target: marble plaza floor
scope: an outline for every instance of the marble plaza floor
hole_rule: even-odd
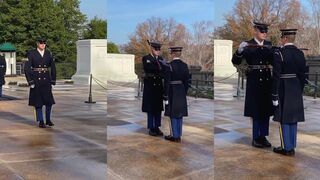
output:
[[[37,127],[35,122],[32,108],[27,106],[28,88],[24,88],[15,86],[4,88],[4,93],[7,97],[1,98],[0,105],[0,180],[28,179],[37,180],[65,179],[71,180],[106,179],[106,161],[107,157],[106,142],[106,133],[107,115],[106,106],[107,104],[106,93],[102,91],[94,91],[94,96],[100,100],[95,104],[88,104],[84,103],[88,96],[87,94],[88,88],[84,86],[77,86],[71,85],[59,84],[54,87],[54,92],[56,103],[53,108],[52,120],[56,125],[52,128],[41,129]]]
[[[298,124],[298,131],[296,155],[293,157],[288,157],[273,153],[271,148],[267,149],[259,149],[251,146],[251,124],[250,119],[243,116],[243,112],[244,98],[237,99],[232,96],[237,92],[233,85],[229,84],[215,83],[215,113],[214,123],[215,127],[214,144],[214,180],[253,179],[270,179],[274,180],[279,179],[314,180],[319,179],[320,175],[320,98],[315,100],[310,97],[304,97],[306,122]],[[273,146],[280,146],[280,141],[278,127],[278,123],[270,122],[270,135],[268,138]]]
[[[189,98],[189,117],[184,120],[182,144],[165,141],[163,138],[148,136],[145,128],[146,124],[146,115],[141,112],[141,99],[135,97],[136,92],[134,87],[130,87],[111,85],[107,87],[108,91],[97,86],[93,88],[93,100],[98,103],[92,104],[83,103],[88,99],[88,88],[84,86],[64,84],[61,82],[53,88],[56,104],[53,108],[52,120],[55,124],[54,128],[41,129],[36,126],[32,108],[27,106],[28,98],[28,88],[13,86],[5,86],[4,91],[5,97],[0,99],[0,179],[40,179],[73,179],[77,180],[86,179],[94,180],[105,179],[207,179],[213,179],[213,100]],[[169,133],[168,118],[164,118],[162,128],[165,134]],[[16,81],[24,81],[24,77],[19,77]]]
[[[136,93],[133,88],[125,88],[119,87],[108,91],[108,117],[107,140],[108,158],[107,162],[108,170],[108,180],[126,179],[130,180],[155,179],[213,179],[213,100],[189,98],[189,117],[184,119],[183,130],[182,143],[175,143],[164,140],[162,137],[152,137],[147,134],[146,125],[146,114],[141,112],[141,99],[135,98]],[[161,128],[165,134],[169,134],[169,129],[168,118],[163,118]]]

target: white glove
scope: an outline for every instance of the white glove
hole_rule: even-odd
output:
[[[33,83],[31,86],[30,84],[30,88],[34,88],[35,86]]]
[[[167,65],[167,62],[164,58],[163,60],[159,60],[160,63],[164,65]]]
[[[169,103],[169,101],[167,99],[165,102],[165,105],[168,105]]]
[[[242,42],[241,42],[237,51],[239,52],[237,53],[242,53],[244,49],[244,48],[248,46],[248,43],[244,41]]]
[[[279,105],[279,101],[277,100],[273,101],[275,100],[272,101],[273,105],[274,106],[278,106]]]

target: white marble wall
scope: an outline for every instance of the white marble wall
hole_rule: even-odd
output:
[[[5,58],[7,67],[6,71],[6,75],[16,75],[16,52],[0,52],[0,54],[2,54]]]
[[[107,76],[109,80],[124,82],[131,82],[137,80],[137,76],[134,71],[135,71],[135,68],[134,55],[130,54],[107,54],[107,59],[106,59],[108,66],[107,70],[108,68]]]
[[[76,73],[72,78],[76,84],[88,84],[90,73],[94,77],[101,81],[105,83],[109,80],[113,81],[128,82],[132,82],[138,78],[134,72],[134,55],[124,54],[107,54],[107,39],[91,39],[89,40],[81,40],[77,42],[77,69]]]
[[[236,68],[233,65],[231,61],[232,57],[232,46],[233,42],[230,40],[214,40],[214,75],[217,77],[227,77],[231,75],[235,72],[236,72]]]

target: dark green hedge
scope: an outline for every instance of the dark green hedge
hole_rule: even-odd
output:
[[[69,79],[75,74],[76,70],[76,64],[74,63],[56,63],[57,79]]]

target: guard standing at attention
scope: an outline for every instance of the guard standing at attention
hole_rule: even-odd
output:
[[[151,53],[147,55],[142,58],[144,73],[145,73],[144,82],[143,96],[142,105],[142,112],[147,112],[147,127],[149,130],[149,135],[154,136],[163,136],[163,132],[160,130],[161,122],[161,114],[163,110],[163,69],[161,61],[164,59],[160,56],[161,44],[155,41],[151,42],[148,41],[151,49]]]
[[[181,142],[182,131],[183,117],[188,116],[187,99],[187,93],[189,86],[189,76],[190,78],[189,72],[188,65],[184,62],[180,58],[183,47],[170,47],[170,54],[172,58],[171,62],[168,64],[166,73],[165,74],[165,94],[164,98],[165,102],[165,115],[170,117],[171,129],[171,134],[165,137],[165,139],[170,141],[177,142]]]
[[[281,38],[280,40],[282,47],[274,53],[273,78],[273,86],[272,90],[273,100],[273,104],[277,109],[274,118],[275,121],[280,122],[279,133],[280,131],[281,146],[273,149],[274,152],[284,155],[294,155],[295,151],[297,135],[297,123],[305,121],[304,113],[303,98],[303,91],[305,83],[305,76],[306,62],[305,57],[303,52],[294,45],[297,29],[281,29]]]
[[[54,98],[52,92],[52,85],[56,85],[56,69],[54,60],[52,55],[50,51],[46,49],[46,40],[43,38],[39,38],[37,42],[37,48],[27,52],[27,56],[28,60],[25,65],[25,73],[27,81],[30,87],[29,100],[29,106],[34,106],[36,119],[39,124],[39,128],[46,128],[46,125],[50,126],[54,125],[51,119],[51,113],[52,105],[55,104]],[[43,106],[45,106],[45,115],[46,123],[44,123],[43,113],[42,110]]]
[[[0,97],[2,97],[2,87],[5,83],[6,66],[6,61],[4,57],[0,54]]]

